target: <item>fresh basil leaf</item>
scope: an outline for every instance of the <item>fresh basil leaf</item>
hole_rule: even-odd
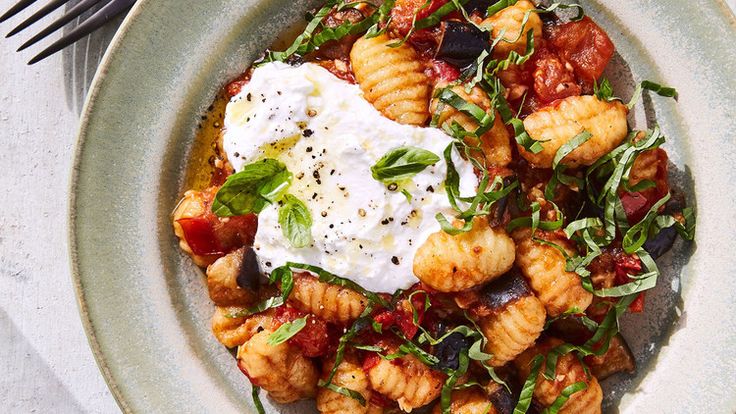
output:
[[[451,414],[451,400],[452,392],[459,378],[467,372],[470,362],[466,352],[461,352],[459,355],[459,365],[457,370],[452,370],[452,371],[446,380],[441,390],[440,405],[442,414]]]
[[[284,203],[280,208],[278,214],[278,220],[285,238],[296,248],[302,248],[308,246],[312,240],[311,232],[312,218],[308,208],[300,199],[288,194],[284,198]]]
[[[269,345],[273,346],[281,344],[285,342],[294,336],[302,330],[306,326],[307,320],[307,316],[305,316],[283,324],[275,331],[270,335],[267,341]]]
[[[607,78],[602,78],[600,82],[594,80],[594,84],[593,87],[594,91],[594,95],[600,100],[605,101],[610,101],[618,99],[614,95],[613,88]]]
[[[237,216],[252,213],[258,213],[266,206],[277,201],[284,195],[291,183],[292,175],[286,168],[284,164],[274,159],[267,158],[247,165],[239,172],[229,176],[217,193],[211,207],[212,212],[221,217]]]
[[[408,146],[396,148],[391,150],[378,160],[371,168],[372,175],[374,179],[387,183],[398,181],[412,177],[421,172],[429,166],[436,164],[440,159],[438,155],[421,148]]]
[[[374,23],[367,31],[365,35],[366,38],[371,38],[376,37],[381,34],[385,32],[389,25],[391,18],[391,11],[393,8],[396,0],[385,0],[381,5],[376,13],[372,15]],[[384,25],[382,29],[380,29],[380,25]]]

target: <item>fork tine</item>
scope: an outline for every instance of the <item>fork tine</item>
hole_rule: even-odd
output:
[[[71,8],[62,16],[47,27],[35,35],[30,39],[21,45],[17,50],[19,52],[25,49],[43,39],[52,33],[99,3],[106,4],[112,0],[83,0]]]
[[[35,13],[17,26],[6,35],[6,39],[18,33],[55,10],[69,1],[70,0],[53,0],[45,6],[40,9]]]
[[[37,55],[28,62],[28,66],[34,64],[57,52],[75,42],[100,27],[119,14],[124,12],[132,6],[137,0],[114,0],[107,4],[86,20],[63,37],[49,46],[49,47]]]
[[[0,23],[1,23],[15,15],[26,8],[37,0],[21,0],[4,13],[0,18]]]

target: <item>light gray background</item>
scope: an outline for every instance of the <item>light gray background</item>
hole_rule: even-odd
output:
[[[0,42],[0,191],[0,413],[114,413],[119,411],[96,366],[82,329],[70,277],[67,236],[67,210],[69,181],[79,115],[86,91],[106,45],[114,31],[114,24],[102,31],[82,40],[62,53],[32,67],[24,65],[39,48],[21,53],[13,52],[29,34],[23,34]],[[28,11],[0,25],[0,34],[4,34],[32,12]],[[18,0],[0,0],[0,12],[5,10]],[[733,9],[736,0],[726,0]]]

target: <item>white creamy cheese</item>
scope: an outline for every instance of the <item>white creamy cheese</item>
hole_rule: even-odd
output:
[[[263,65],[255,70],[250,81],[227,106],[224,127],[223,145],[230,162],[237,172],[246,164],[264,158],[275,158],[284,163],[295,177],[288,192],[305,202],[311,213],[313,244],[304,248],[293,248],[283,235],[278,220],[278,206],[268,206],[258,215],[258,229],[254,244],[262,269],[267,272],[289,261],[311,264],[352,280],[371,291],[390,292],[413,285],[417,280],[412,271],[414,254],[431,233],[441,230],[434,216],[440,211],[451,217],[453,213],[444,190],[446,167],[444,159],[420,173],[403,186],[412,196],[411,203],[400,190],[391,191],[382,183],[372,178],[370,167],[390,150],[404,146],[414,146],[433,152],[440,157],[452,139],[439,129],[402,125],[384,117],[365,100],[359,87],[339,79],[320,66],[308,63],[295,67],[276,62]],[[477,181],[471,165],[455,154],[453,158],[461,178],[461,194],[474,194]]]

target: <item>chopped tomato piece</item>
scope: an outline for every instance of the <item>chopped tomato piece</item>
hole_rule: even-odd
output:
[[[550,52],[542,49],[539,56],[535,61],[535,69],[533,73],[534,83],[534,90],[537,96],[542,103],[548,103],[553,101],[571,96],[577,96],[581,94],[582,89],[576,82],[572,67],[564,63],[561,58]]]
[[[432,69],[433,73],[438,81],[448,82],[446,83],[452,82],[456,80],[460,77],[460,71],[454,66],[442,60],[436,59],[432,59]]]
[[[276,319],[282,323],[290,322],[307,315],[306,326],[295,335],[288,340],[288,343],[293,345],[298,348],[303,355],[307,357],[317,357],[327,355],[334,337],[326,322],[313,315],[302,312],[294,308],[287,306],[282,306],[277,309],[276,315]]]
[[[632,281],[628,276],[629,274],[636,275],[642,271],[642,265],[640,259],[637,257],[632,255],[618,254],[615,259],[615,279],[617,285],[622,285]],[[641,292],[637,297],[629,306],[630,311],[635,312],[642,312],[644,307],[644,292]]]
[[[176,221],[181,225],[184,234],[184,238],[194,254],[201,256],[214,255],[221,255],[226,253],[215,234],[213,223],[205,217],[194,217],[192,218],[183,218]]]
[[[576,73],[583,81],[590,83],[599,78],[612,57],[615,49],[614,45],[604,30],[589,18],[586,17],[579,21],[566,23],[552,28],[550,32],[550,41],[560,56],[571,63]]]
[[[643,312],[644,308],[644,304],[645,294],[647,292],[641,292],[632,302],[629,306],[629,310],[634,313],[639,313]]]
[[[414,18],[416,12],[416,22],[427,17],[449,1],[450,0],[431,0],[428,6],[421,10],[426,2],[425,0],[398,0],[391,12],[391,20],[390,27],[402,37],[410,32]]]

